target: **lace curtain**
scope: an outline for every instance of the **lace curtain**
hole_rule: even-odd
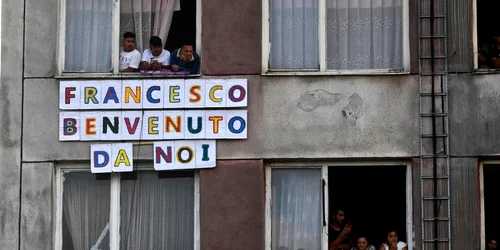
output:
[[[122,35],[126,32],[134,32],[136,35],[136,48],[142,53],[144,49],[149,48],[149,40],[151,36],[157,36],[161,38],[164,46],[168,36],[173,16],[175,10],[180,10],[180,4],[179,0],[121,0],[120,5],[120,34]]]
[[[66,0],[66,13],[65,64],[64,71],[90,72],[110,72],[112,68],[111,61],[112,51],[112,17],[113,1],[91,0]]]
[[[327,17],[327,65],[328,69],[388,69],[403,68],[402,15],[402,0],[328,0]]]
[[[71,250],[80,250],[97,249],[104,250],[109,249],[109,231],[107,231],[107,226],[109,221],[110,207],[110,180],[96,180],[96,175],[88,172],[71,172],[64,175],[64,180],[63,185],[64,189],[63,194],[63,213],[65,225],[63,235],[63,241],[64,249]],[[100,238],[101,235],[105,236]]]
[[[321,186],[321,169],[272,169],[272,249],[276,250],[289,249],[287,250],[306,249],[321,249]]]

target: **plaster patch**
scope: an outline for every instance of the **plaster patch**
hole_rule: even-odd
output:
[[[363,101],[361,97],[356,93],[355,93],[349,97],[348,101],[348,105],[342,109],[342,112],[344,123],[351,126],[355,126],[356,124],[357,119],[359,119],[362,115]]]
[[[336,104],[343,96],[339,93],[331,93],[321,89],[313,91],[308,91],[304,93],[300,96],[298,105],[302,110],[307,111],[311,111],[315,110],[319,106],[325,106],[329,105],[332,106]]]

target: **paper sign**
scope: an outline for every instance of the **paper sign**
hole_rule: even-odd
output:
[[[78,112],[61,112],[59,115],[59,141],[79,141],[80,139],[80,113]]]
[[[205,137],[205,111],[199,110],[187,110],[186,112],[185,110],[184,133],[184,138],[189,139],[204,139]]]
[[[111,161],[112,144],[94,144],[96,145],[91,145],[90,151],[91,167],[91,172],[94,173],[111,173],[112,171],[112,159]]]
[[[121,117],[122,115],[122,119],[120,124],[121,128],[120,128],[122,136],[121,135],[122,140],[139,140],[141,139],[142,127],[142,122],[143,112],[141,111],[123,111]]]
[[[80,117],[80,139],[83,141],[96,141],[100,140],[100,136],[102,127],[101,122],[101,117],[100,112],[82,112]]]
[[[121,124],[122,116],[121,118],[122,112],[120,111],[117,111],[113,112],[100,112],[100,118],[102,125],[100,140],[103,141],[122,140],[122,135],[121,131],[123,127],[123,124]]]
[[[165,108],[169,109],[174,108],[184,108],[185,94],[184,96],[185,85],[184,80],[165,80],[164,83],[164,99],[163,103]]]
[[[111,144],[112,146],[112,157],[111,159],[113,163],[112,170],[114,172],[132,172],[133,170],[133,148],[132,143],[121,143],[117,144]]]
[[[164,106],[163,101],[164,103],[164,81],[162,80],[143,80],[143,94],[142,98],[143,102],[143,106],[141,106],[145,109],[162,109]]]
[[[142,109],[142,93],[143,89],[142,84],[142,80],[130,80],[128,81],[123,81],[122,84],[122,109]]]
[[[172,111],[168,110],[164,111],[163,115],[164,119],[164,135],[163,139],[169,140],[174,139],[184,139],[185,125],[184,127],[185,117],[185,111],[173,110]]]
[[[226,113],[227,124],[226,137],[228,139],[246,139],[247,137],[247,111],[245,110],[227,110]]]
[[[118,80],[106,80],[100,82],[101,84],[101,89],[102,93],[101,98],[101,109],[121,109],[122,105],[121,101],[122,99],[122,85],[120,81]]]
[[[230,79],[226,81],[227,95],[227,107],[246,107],[247,105],[248,94],[247,91],[247,80],[245,79]]]
[[[205,107],[226,107],[227,91],[225,83],[227,81],[223,80],[206,80],[205,89]]]
[[[85,81],[87,82],[82,82],[80,86],[80,109],[100,109],[101,107],[101,86],[100,82],[94,81]]]
[[[61,81],[59,87],[60,85],[59,102],[59,108],[63,110],[76,110],[80,109],[80,100],[81,102],[80,93],[80,82],[78,81]]]
[[[145,111],[143,116],[142,139],[147,140],[163,140],[164,132],[164,124],[163,111]]]
[[[205,138],[210,139],[221,139],[225,138],[226,134],[227,120],[226,114],[226,110],[207,110],[205,114],[205,122],[206,126],[205,133]]]
[[[204,97],[205,91],[205,80],[199,79],[195,79],[197,80],[185,80],[185,90],[184,88],[185,96],[185,101],[184,106],[187,108],[193,108],[204,107],[205,105],[205,95]]]
[[[153,151],[154,166],[155,170],[159,171],[166,170],[174,170],[175,168],[175,142],[173,141],[163,141],[161,142],[154,142]]]
[[[185,140],[187,141],[175,141],[175,158],[176,156],[175,164],[175,168],[178,169],[194,169],[196,166],[196,162],[195,141]]]
[[[197,140],[195,145],[196,167],[197,169],[202,168],[212,168],[216,166],[216,141],[214,140]]]

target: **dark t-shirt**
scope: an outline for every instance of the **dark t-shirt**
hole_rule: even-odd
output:
[[[500,48],[499,50],[496,46],[492,48],[491,48],[488,54],[488,61],[487,65],[492,68],[493,68],[493,63],[492,65],[491,59],[495,57],[498,58],[500,58]]]
[[[330,224],[328,232],[328,238],[329,244],[330,244],[336,240],[340,235],[343,229],[339,230],[334,229]],[[347,236],[345,236],[341,243],[342,244],[348,244],[349,242],[349,240]]]

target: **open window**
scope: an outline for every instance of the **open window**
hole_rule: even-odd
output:
[[[400,241],[406,242],[410,250],[413,246],[412,236],[412,197],[410,167],[406,165],[385,164],[381,163],[371,165],[363,164],[321,165],[274,164],[266,169],[267,186],[266,225],[266,250],[287,250],[308,249],[329,250],[329,227],[332,222],[333,209],[341,207],[344,211],[345,217],[342,227],[351,222],[353,230],[348,237],[355,243],[355,237],[363,235],[368,238],[369,242],[377,248],[386,240],[388,229],[396,230]]]
[[[487,243],[492,239],[499,240],[500,230],[500,215],[498,212],[500,209],[500,194],[498,191],[500,188],[500,182],[498,181],[500,177],[500,162],[495,162],[497,163],[485,164],[482,165],[482,190],[483,194],[482,201],[482,224],[484,225],[482,235],[483,235],[481,244],[483,249],[487,249]]]
[[[153,35],[161,38],[163,47],[170,52],[181,47],[184,42],[193,43],[193,50],[199,54],[201,39],[200,0],[104,0],[61,0],[61,11],[59,41],[58,67],[59,75],[65,74],[82,75],[82,73],[102,76],[119,74],[120,56],[120,51],[124,32],[133,32],[136,36],[136,49],[142,54],[149,45],[149,40]]]
[[[491,71],[500,69],[500,60],[496,61],[500,58],[500,29],[494,26],[497,21],[497,11],[500,7],[500,2],[495,0],[475,0],[476,14],[476,25],[472,28],[476,31],[475,44],[475,58],[474,62],[475,68],[481,71]]]

